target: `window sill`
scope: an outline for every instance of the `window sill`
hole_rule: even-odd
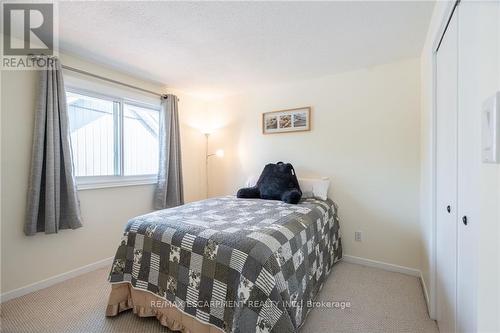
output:
[[[78,191],[82,190],[101,189],[105,188],[122,187],[133,186],[148,185],[157,184],[157,175],[146,175],[144,176],[132,176],[116,177],[112,176],[106,177],[77,177],[76,182]]]

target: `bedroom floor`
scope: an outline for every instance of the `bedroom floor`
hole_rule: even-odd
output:
[[[334,267],[333,271],[318,297],[317,301],[338,301],[350,302],[350,308],[341,309],[319,308],[312,310],[300,332],[302,333],[325,332],[438,332],[436,324],[428,315],[424,298],[419,280],[414,277],[344,262],[340,262]],[[105,318],[104,313],[110,288],[106,280],[109,269],[101,269],[1,304],[1,332],[121,332],[171,332],[159,324],[155,318],[138,318],[128,311],[114,318]]]

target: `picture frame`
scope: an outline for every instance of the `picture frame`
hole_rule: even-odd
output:
[[[262,134],[271,134],[295,132],[310,131],[311,127],[311,106],[289,109],[267,112],[262,114]]]

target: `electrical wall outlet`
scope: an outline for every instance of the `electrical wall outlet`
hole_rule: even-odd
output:
[[[360,231],[356,231],[355,234],[355,241],[357,241],[361,242],[362,240],[362,232]]]

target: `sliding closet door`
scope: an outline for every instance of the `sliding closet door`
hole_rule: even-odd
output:
[[[492,22],[487,19],[495,20],[495,16],[483,14],[496,4],[481,3],[469,1],[462,1],[458,12],[459,30],[459,44],[458,127],[458,195],[457,247],[458,251],[457,262],[457,333],[476,332],[476,315],[477,307],[475,291],[477,267],[477,240],[476,235],[479,225],[480,185],[481,151],[481,111],[482,98],[478,92],[482,83],[481,68],[489,72],[488,59],[496,58],[489,49],[484,49],[484,45],[491,45],[492,41],[488,39],[488,27],[493,26]]]
[[[436,278],[437,318],[440,332],[455,332],[456,327],[457,245],[457,144],[458,70],[458,37],[457,16],[455,12],[449,24],[437,53],[437,136],[436,205],[436,257],[437,271]]]

